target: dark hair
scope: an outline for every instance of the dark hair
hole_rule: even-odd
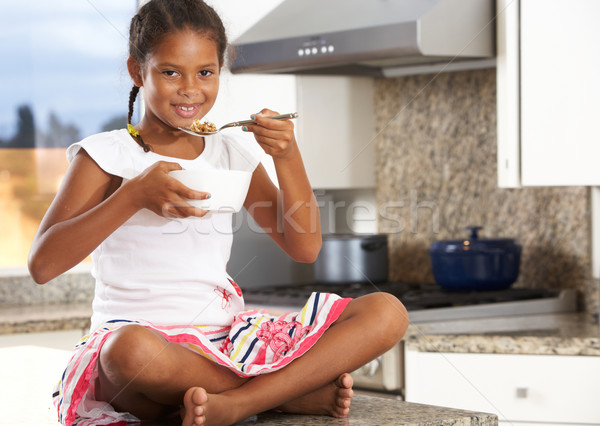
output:
[[[131,19],[129,35],[129,55],[135,59],[142,67],[149,56],[166,35],[185,29],[189,29],[202,34],[216,43],[221,67],[224,63],[227,46],[227,36],[222,22],[216,11],[201,0],[151,0],[139,9],[138,13]],[[130,126],[133,113],[133,107],[140,88],[134,85],[130,92],[129,99],[128,124]],[[144,143],[139,134],[134,138],[146,153],[150,150],[150,146]]]

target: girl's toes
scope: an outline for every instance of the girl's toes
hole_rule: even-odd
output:
[[[196,387],[197,388],[192,388],[192,393],[191,397],[194,404],[199,405],[203,404],[207,402],[208,398],[206,391],[202,388]]]
[[[351,399],[353,396],[354,392],[352,389],[340,388],[342,389],[338,389],[338,396],[342,398],[346,398]]]
[[[353,379],[350,374],[346,373],[340,375],[336,381],[336,385],[340,388],[351,389],[353,385]]]
[[[342,409],[349,408],[351,403],[351,400],[347,398],[338,398],[336,402],[337,407],[342,408]]]
[[[182,411],[183,426],[197,426],[205,424],[205,409],[204,404],[209,400],[205,390],[198,387],[188,389],[184,396],[184,408]]]
[[[349,408],[347,408],[337,407],[334,415],[336,417],[345,417],[349,415]]]

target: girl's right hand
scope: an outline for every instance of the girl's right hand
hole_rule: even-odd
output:
[[[160,161],[147,168],[139,175],[129,181],[124,185],[129,187],[131,194],[131,200],[138,209],[146,208],[160,216],[170,218],[203,217],[208,211],[189,205],[188,199],[204,199],[209,198],[210,194],[190,189],[168,174],[171,171],[183,169],[178,163]]]

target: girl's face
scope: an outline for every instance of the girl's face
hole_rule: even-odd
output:
[[[205,36],[190,30],[185,30],[167,35],[149,57],[141,71],[141,84],[144,89],[145,115],[143,120],[145,125],[174,127],[189,126],[193,120],[203,118],[215,103],[219,86],[220,66],[216,43]]]

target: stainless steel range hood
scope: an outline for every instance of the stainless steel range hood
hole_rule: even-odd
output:
[[[491,0],[286,0],[234,42],[235,58],[230,67],[233,73],[278,73],[389,76],[407,74],[406,68],[438,69],[442,70],[487,67],[494,66],[495,46],[495,2]]]

